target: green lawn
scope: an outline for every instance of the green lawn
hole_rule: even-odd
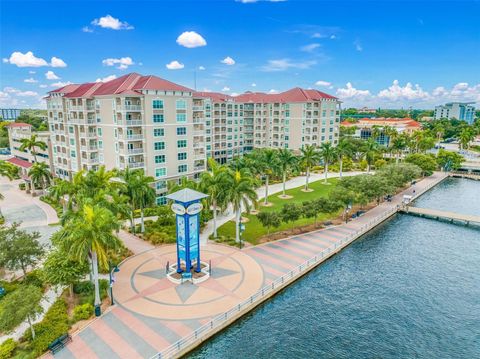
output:
[[[304,186],[285,191],[287,195],[294,196],[290,199],[281,199],[278,197],[281,193],[277,193],[268,197],[268,201],[274,204],[270,207],[264,207],[259,204],[258,210],[263,211],[280,211],[283,205],[287,203],[291,203],[300,204],[305,201],[313,200],[322,197],[326,197],[335,186],[339,179],[334,178],[328,180],[329,185],[325,185],[323,180],[315,181],[308,186],[315,191],[311,192],[305,192],[301,191]],[[245,223],[246,229],[242,236],[243,239],[253,244],[258,244],[258,239],[267,234],[267,230],[258,220],[255,215],[250,215],[244,214],[244,217],[249,218],[249,222]],[[287,230],[293,227],[298,227],[313,224],[314,218],[302,218],[292,223],[282,223],[280,227],[271,230],[271,233]],[[218,235],[233,238],[235,237],[235,221],[230,221],[218,228]],[[317,220],[320,222],[332,217],[331,215],[320,215]],[[262,199],[259,203],[263,203]]]

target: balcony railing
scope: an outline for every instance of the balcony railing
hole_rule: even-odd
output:
[[[142,106],[140,105],[123,105],[125,106],[121,107],[121,110],[126,111],[142,111]]]
[[[144,138],[143,135],[144,134],[128,134],[127,133],[126,138],[128,140],[142,140]],[[123,136],[124,137],[125,139],[125,136]]]
[[[135,148],[131,149],[128,149],[127,152],[129,154],[140,154],[144,153],[144,149],[142,148]]]
[[[192,108],[193,111],[202,111],[204,110],[203,106],[195,106],[195,104]]]
[[[140,168],[145,166],[145,163],[143,162],[131,162],[133,163],[128,163],[128,167],[131,168]]]
[[[125,126],[141,126],[143,125],[143,121],[141,120],[119,120],[116,122],[120,125]]]

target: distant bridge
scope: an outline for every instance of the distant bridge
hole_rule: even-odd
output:
[[[476,172],[458,171],[453,171],[449,173],[450,178],[451,177],[462,178],[466,178],[476,180],[480,180],[480,172]]]
[[[480,226],[480,216],[477,215],[461,214],[453,212],[436,210],[432,209],[422,208],[409,206],[405,206],[401,211],[408,214],[416,215],[422,217],[445,221],[456,224],[460,224],[476,226]]]

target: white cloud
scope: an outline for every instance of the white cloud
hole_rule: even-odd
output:
[[[46,79],[51,80],[58,80],[61,78],[59,77],[52,71],[47,71],[45,74]]]
[[[89,26],[85,26],[82,28],[82,32],[88,33],[92,33],[93,31],[94,30],[88,27]]]
[[[233,96],[237,96],[240,94],[236,92],[233,92],[229,95]]]
[[[31,77],[23,80],[25,81],[23,82],[28,83],[37,83],[38,81]]]
[[[336,40],[336,34],[335,36],[334,34],[330,36],[330,39],[334,40],[335,38]]]
[[[275,89],[270,89],[268,92],[268,93],[273,94],[275,94],[279,92]]]
[[[121,58],[109,58],[102,60],[102,64],[106,66],[113,66],[117,65],[117,68],[122,70],[126,69],[130,66],[135,64],[132,59],[133,58],[127,57],[123,57]]]
[[[467,101],[480,103],[480,84],[470,86],[468,83],[462,82],[454,85],[450,90],[442,86],[436,88],[432,91],[432,95],[436,101],[436,103],[451,101]]]
[[[363,99],[371,96],[371,94],[369,90],[361,90],[354,88],[352,84],[348,81],[345,88],[341,88],[337,89],[336,94],[342,99]]]
[[[64,68],[62,67],[67,67],[67,65],[62,59],[55,57],[53,57],[52,56],[50,65],[53,67],[59,67]]]
[[[258,85],[256,83],[252,83],[251,85],[252,87],[256,87]]]
[[[287,70],[291,68],[300,69],[307,69],[316,64],[317,63],[315,60],[311,60],[300,62],[295,62],[287,58],[282,59],[269,60],[267,64],[262,67],[262,70],[268,72],[283,71]]]
[[[354,44],[356,51],[360,51],[359,52],[363,51],[363,47],[360,41],[358,40],[359,39],[355,40],[353,44]]]
[[[91,22],[92,25],[115,30],[130,30],[135,28],[126,22],[123,22],[118,19],[113,17],[110,15],[106,15],[106,16],[95,19]]]
[[[325,87],[329,87],[331,86],[331,82],[329,82],[320,80],[316,82],[315,85],[318,86]]]
[[[203,66],[199,66],[198,69],[198,70],[202,71],[207,69]]]
[[[399,80],[394,80],[392,85],[387,89],[382,90],[377,94],[378,98],[392,101],[405,100],[411,101],[424,100],[429,98],[429,94],[422,89],[418,84],[414,85],[414,86],[409,82],[403,87],[399,85]]]
[[[38,86],[41,88],[46,88],[49,86],[45,84],[42,84]]]
[[[167,69],[171,70],[175,70],[182,69],[184,68],[184,64],[181,63],[176,60],[174,60],[167,64],[166,65]]]
[[[3,63],[9,63],[17,66],[18,67],[37,67],[48,66],[48,63],[44,59],[36,57],[30,50],[24,54],[20,52],[13,52],[9,59],[3,59]]]
[[[187,48],[193,48],[200,47],[208,45],[207,44],[206,40],[199,34],[194,31],[185,31],[187,32],[183,32],[180,36],[179,35],[176,41],[180,46],[183,46]]]
[[[67,85],[72,84],[72,82],[68,81],[67,82],[63,82],[59,81],[60,82],[53,83],[52,82],[51,87],[57,87],[55,88],[63,87]]]
[[[25,97],[38,96],[38,93],[33,91],[20,91],[15,94],[18,96]]]
[[[234,59],[229,56],[228,56],[222,60],[221,59],[221,63],[228,65],[234,65],[236,63]]]
[[[103,78],[97,78],[95,82],[107,82],[115,79],[118,77],[115,75],[110,75],[108,76],[107,76]]]
[[[300,48],[301,51],[308,52],[312,52],[316,49],[320,47],[321,45],[317,43],[313,43],[311,44],[305,45]]]
[[[35,71],[30,70],[29,73],[30,74],[34,74],[37,72]]]
[[[227,86],[226,86],[221,90],[224,92],[230,91],[230,88]]]

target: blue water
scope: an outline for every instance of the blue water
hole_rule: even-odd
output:
[[[469,359],[480,358],[480,230],[407,215],[399,215],[371,232],[205,344],[192,354],[190,358],[464,358]],[[480,182],[452,178],[416,201],[418,206],[454,209],[464,213],[480,213]],[[465,196],[465,188],[472,192]],[[471,200],[459,201],[459,197]]]

